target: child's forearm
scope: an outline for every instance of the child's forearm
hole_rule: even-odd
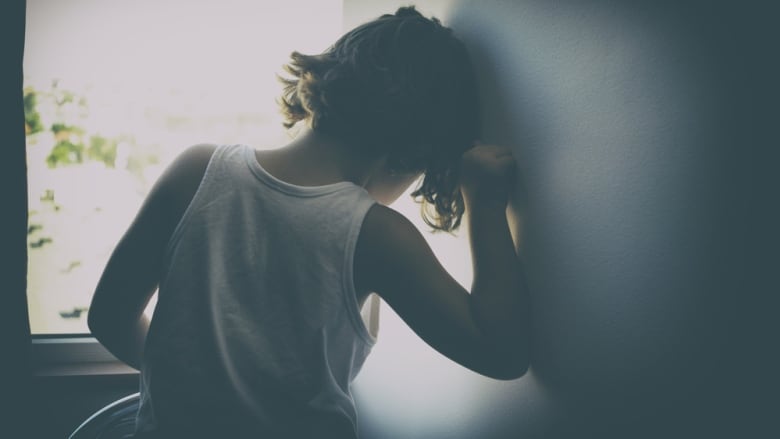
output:
[[[529,301],[520,264],[511,235],[506,215],[506,203],[499,200],[487,200],[478,202],[467,203],[467,212],[474,273],[472,288],[471,305],[475,320],[484,336],[493,342],[497,349],[510,356],[513,362],[527,363],[530,325]]]

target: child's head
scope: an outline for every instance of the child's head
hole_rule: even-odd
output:
[[[387,158],[387,165],[391,171],[399,173],[424,173],[423,184],[412,194],[424,203],[423,215],[426,222],[436,229],[451,230],[458,227],[463,211],[463,203],[458,184],[458,168],[463,152],[472,146],[478,136],[479,126],[478,100],[472,67],[463,44],[435,18],[427,19],[412,7],[403,7],[392,15],[386,14],[347,33],[321,55],[304,55],[294,51],[291,63],[285,68],[293,77],[282,80],[285,85],[281,103],[287,128],[304,119],[315,130],[344,140],[360,153]]]

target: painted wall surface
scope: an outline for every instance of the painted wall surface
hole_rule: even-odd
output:
[[[485,142],[511,145],[519,162],[518,196],[511,211],[523,221],[515,225],[533,299],[534,355],[531,373],[516,381],[500,382],[481,377],[452,363],[425,346],[384,305],[379,341],[355,385],[363,438],[675,437],[742,437],[759,428],[744,408],[752,394],[744,392],[743,337],[733,330],[744,323],[736,314],[741,305],[734,293],[749,294],[737,261],[746,225],[743,181],[750,177],[744,134],[749,118],[739,106],[750,98],[742,85],[757,79],[740,57],[749,52],[751,21],[727,5],[691,2],[545,1],[418,1],[420,11],[442,18],[467,45],[474,60],[482,94]],[[346,0],[344,22],[347,29],[407,2]]]

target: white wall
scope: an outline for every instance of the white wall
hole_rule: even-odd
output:
[[[739,386],[733,348],[740,340],[729,324],[737,323],[735,289],[741,289],[734,258],[742,242],[731,225],[743,226],[740,214],[746,154],[733,147],[745,120],[735,108],[746,97],[732,85],[749,80],[736,65],[745,26],[733,9],[711,3],[679,2],[555,1],[418,1],[420,11],[440,17],[466,42],[476,66],[483,99],[485,141],[513,146],[522,171],[514,211],[524,219],[522,250],[534,303],[534,363],[530,374],[509,384],[483,378],[448,362],[413,337],[385,307],[379,341],[356,385],[363,436],[370,438],[667,437],[706,437],[700,434],[740,435],[756,426],[735,421],[732,396]],[[345,0],[345,27],[349,28],[407,2]]]

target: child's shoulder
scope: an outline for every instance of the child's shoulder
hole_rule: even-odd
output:
[[[358,282],[370,288],[374,282],[363,276],[372,277],[380,275],[399,264],[416,264],[432,255],[427,243],[418,229],[410,220],[400,213],[389,207],[376,203],[371,208],[365,216],[358,240],[355,254],[357,279],[365,282]]]
[[[174,161],[178,166],[185,167],[205,167],[218,147],[218,145],[210,143],[200,143],[191,146],[182,151]]]
[[[367,213],[364,222],[362,230],[368,234],[373,234],[375,231],[377,235],[387,237],[401,235],[415,231],[416,227],[412,224],[410,220],[396,210],[379,203],[375,203]]]
[[[207,143],[201,143],[189,147],[179,154],[174,160],[168,168],[164,177],[170,189],[176,190],[188,188],[199,185],[212,156],[218,147],[218,145]]]
[[[155,184],[147,197],[151,205],[160,206],[174,216],[179,216],[190,202],[198,188],[205,173],[212,156],[219,146],[213,144],[203,143],[191,146],[180,153],[167,167]]]

